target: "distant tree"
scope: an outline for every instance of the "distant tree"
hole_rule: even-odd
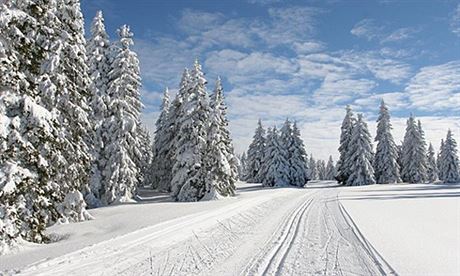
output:
[[[293,140],[292,145],[290,152],[291,154],[289,159],[290,171],[290,176],[291,184],[295,186],[302,187],[307,183],[309,179],[308,172],[308,158],[303,141],[300,134],[300,131],[297,126],[297,122],[294,122],[292,129]]]
[[[442,158],[441,165],[441,169],[443,177],[443,183],[455,183],[460,182],[459,160],[457,153],[457,145],[455,140],[450,129],[449,129],[446,137],[442,151],[441,158]]]
[[[438,171],[436,162],[435,153],[432,145],[430,142],[427,155],[427,180],[431,183],[432,183],[438,180]]]
[[[332,158],[332,156],[329,156],[328,162],[326,168],[326,175],[325,180],[335,180],[336,172],[335,165],[334,167],[334,162]]]
[[[264,159],[265,145],[266,145],[265,132],[260,119],[259,119],[257,128],[253,137],[253,141],[249,146],[247,153],[247,181],[256,183],[261,182],[264,176],[259,173]]]
[[[288,175],[289,167],[289,163],[287,159],[287,153],[282,145],[280,136],[275,126],[267,135],[267,143],[266,147],[264,163],[266,164],[267,172],[262,185],[272,187],[274,186],[279,187],[284,187],[289,185],[289,179]]]
[[[326,178],[326,164],[324,160],[317,160],[316,164],[318,176],[319,181],[320,180],[325,180]]]
[[[308,164],[309,174],[309,179],[312,180],[318,180],[318,176],[317,165],[316,161],[310,153],[309,166]]]

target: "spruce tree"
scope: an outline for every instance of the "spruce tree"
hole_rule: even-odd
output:
[[[362,114],[359,114],[356,124],[353,128],[352,134],[349,145],[350,155],[347,162],[351,167],[351,174],[347,180],[347,185],[352,186],[357,186],[375,184],[374,170],[372,165],[373,159],[372,145],[370,136],[367,125],[363,118]]]
[[[438,179],[438,170],[436,161],[435,154],[432,144],[430,142],[427,155],[427,180],[431,183],[436,182]]]
[[[427,179],[426,171],[427,171],[425,143],[422,130],[421,125],[417,125],[413,116],[410,116],[407,122],[406,132],[404,138],[402,149],[402,171],[401,176],[403,181],[411,183],[422,183]]]
[[[350,168],[351,170],[351,164],[348,164],[347,161],[352,153],[350,150],[350,142],[354,125],[355,125],[356,120],[354,116],[353,112],[350,106],[346,106],[346,114],[341,127],[340,145],[339,148],[340,157],[337,164],[337,178],[338,182],[343,184],[347,183],[347,180],[351,173]]]
[[[110,100],[109,106],[109,117],[104,121],[105,135],[104,139],[107,141],[103,154],[107,161],[103,171],[103,177],[104,189],[103,202],[107,204],[130,201],[135,194],[140,178],[140,170],[138,166],[138,161],[141,154],[140,148],[139,131],[140,123],[139,118],[142,105],[140,101],[140,93],[139,91],[141,83],[139,68],[139,62],[137,56],[131,49],[133,42],[132,38],[133,36],[128,26],[125,25],[118,29],[119,40],[114,47],[114,56],[111,66],[111,70],[109,74],[110,80],[108,88],[108,92]]]
[[[317,165],[316,161],[310,153],[310,157],[308,165],[309,172],[308,172],[310,181],[311,180],[318,180],[318,176]]]
[[[325,180],[326,178],[326,165],[324,161],[325,160],[317,160],[316,164],[318,177],[319,180]]]
[[[460,172],[459,161],[457,153],[457,145],[452,133],[450,129],[449,129],[446,137],[442,151],[441,159],[442,157],[441,165],[441,169],[444,183],[456,183],[460,182]]]
[[[161,191],[170,191],[171,171],[172,167],[171,162],[169,159],[170,143],[173,138],[171,131],[172,127],[168,120],[170,120],[169,116],[170,106],[169,90],[166,88],[163,95],[160,114],[155,124],[156,126],[155,135],[153,145],[153,155],[151,169],[152,178],[150,180],[152,187]]]
[[[173,198],[178,201],[198,201],[207,196],[212,196],[213,190],[206,184],[207,168],[204,157],[206,153],[207,143],[206,144],[210,110],[209,103],[209,98],[206,89],[206,80],[199,63],[196,59],[191,75],[191,80],[189,88],[186,93],[182,95],[183,99],[180,116],[177,120],[178,125],[177,142],[175,148],[175,162],[173,167],[172,192]]]
[[[381,101],[380,112],[377,122],[377,134],[375,140],[377,143],[374,165],[375,176],[376,182],[380,184],[395,183],[401,182],[399,171],[400,169],[397,161],[398,157],[398,151],[391,132],[392,127],[390,121],[390,115],[388,109],[383,100]]]
[[[289,164],[290,168],[290,178],[291,184],[295,186],[302,187],[307,183],[309,179],[308,174],[308,158],[303,141],[300,135],[300,132],[295,121],[292,127],[292,141],[293,139],[292,146],[290,152]]]
[[[264,156],[266,142],[265,135],[265,131],[263,127],[260,119],[259,119],[257,128],[253,137],[253,140],[249,147],[247,154],[247,181],[255,183],[262,181],[265,176],[259,172],[261,170],[262,162],[265,159]]]
[[[289,163],[287,159],[287,152],[284,148],[279,134],[276,127],[274,127],[267,136],[267,148],[265,157],[264,162],[267,165],[266,170],[267,171],[263,183],[264,186],[273,187],[284,187],[289,185],[289,179],[288,175],[289,167]]]
[[[139,123],[137,129],[138,135],[137,133],[137,138],[139,142],[139,152],[137,158],[137,166],[139,170],[138,185],[142,187],[143,186],[151,186],[150,181],[151,177],[151,173],[150,169],[151,167],[152,153],[152,145],[149,133],[145,126],[141,123]]]
[[[335,180],[336,172],[335,165],[334,167],[334,162],[331,155],[329,157],[326,168],[326,175],[325,180]]]
[[[106,32],[102,12],[98,11],[91,24],[91,35],[86,45],[87,56],[89,71],[89,75],[91,79],[90,90],[91,93],[89,102],[91,109],[91,114],[90,118],[94,129],[93,147],[90,177],[90,193],[86,194],[85,198],[90,206],[95,207],[101,205],[101,197],[105,188],[101,186],[102,182],[102,170],[106,164],[106,160],[102,154],[105,143],[104,138],[104,131],[103,124],[108,114],[108,109],[107,105],[109,101],[107,91],[109,80],[110,63],[109,58],[110,51],[109,50],[109,38]]]
[[[220,78],[218,78],[215,85],[215,89],[211,99],[210,125],[208,130],[206,156],[205,155],[208,174],[206,180],[207,190],[212,192],[210,198],[214,197],[218,194],[225,196],[234,195],[235,191],[235,184],[237,176],[237,169],[235,161],[236,159],[233,152],[233,147],[229,132],[227,129],[228,123],[226,116],[226,107],[224,101],[223,90]]]
[[[238,173],[239,175],[239,179],[243,181],[246,181],[247,161],[247,157],[246,152],[243,152],[240,157],[240,164]]]

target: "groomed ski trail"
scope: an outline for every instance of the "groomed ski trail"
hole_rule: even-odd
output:
[[[131,233],[87,247],[51,260],[45,260],[31,265],[18,274],[23,275],[314,275],[387,275],[396,273],[374,249],[361,234],[358,228],[338,200],[341,187],[334,187],[332,182],[319,182],[304,189],[289,188],[269,189],[258,188],[250,190],[251,196],[238,199],[227,199],[229,203],[222,207],[193,214],[141,229]]]

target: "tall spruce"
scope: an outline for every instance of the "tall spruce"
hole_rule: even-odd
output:
[[[140,170],[138,167],[138,162],[141,152],[140,147],[139,132],[140,122],[139,118],[142,105],[140,101],[140,91],[141,81],[139,67],[139,61],[136,54],[131,49],[133,42],[133,35],[128,26],[125,25],[118,29],[119,41],[113,46],[114,56],[109,74],[110,80],[108,88],[108,93],[110,100],[108,107],[109,109],[109,117],[104,121],[105,135],[104,139],[107,141],[103,154],[107,160],[103,172],[104,193],[103,198],[103,202],[107,204],[130,201],[135,194],[140,178]]]
[[[226,117],[226,107],[224,101],[223,90],[220,78],[218,78],[215,85],[215,89],[211,99],[210,125],[208,130],[206,155],[205,155],[208,174],[206,179],[207,191],[211,191],[207,199],[215,198],[218,194],[225,196],[234,195],[235,191],[235,183],[237,179],[237,168],[232,143],[228,129],[228,121]]]
[[[442,166],[443,156],[442,157],[444,150],[443,152],[444,146],[444,139],[441,139],[441,142],[437,157],[436,162],[437,160],[436,166],[437,164],[438,174],[439,180],[443,180],[444,178],[442,170]]]
[[[429,145],[427,156],[427,181],[429,181],[431,183],[436,182],[438,179],[438,171],[435,154],[434,149],[431,143]]]
[[[346,184],[350,186],[357,186],[373,184],[375,183],[374,170],[372,165],[373,159],[372,145],[370,136],[367,125],[363,118],[362,114],[359,114],[356,124],[353,128],[352,135],[349,144],[350,155],[347,162],[351,167],[351,173]]]
[[[289,163],[287,159],[287,152],[284,148],[280,136],[276,127],[274,127],[267,135],[267,143],[266,147],[264,163],[266,164],[266,172],[265,177],[263,181],[263,186],[274,187],[284,187],[289,185],[289,178],[288,174],[289,168]]]
[[[326,173],[325,180],[335,180],[336,172],[336,170],[332,156],[329,156],[329,158],[326,167]]]
[[[312,180],[318,180],[318,176],[317,165],[316,161],[313,157],[311,153],[310,155],[310,158],[308,164],[308,171],[309,179]]]
[[[319,180],[325,180],[326,178],[326,164],[324,160],[317,160],[316,165],[318,177]]]
[[[457,152],[457,144],[450,129],[449,129],[446,137],[442,151],[441,158],[441,168],[443,179],[442,179],[444,183],[456,183],[460,182],[459,160]]]
[[[289,164],[287,174],[289,180],[289,184],[293,184],[294,181],[293,176],[295,173],[295,169],[292,165],[291,167],[290,161],[292,160],[292,153],[294,150],[294,143],[292,125],[288,118],[286,119],[283,125],[280,130],[280,136],[279,138],[281,146],[286,152],[286,159],[288,160]]]
[[[403,181],[411,183],[422,183],[426,181],[427,177],[426,151],[424,138],[420,123],[417,125],[415,121],[415,118],[411,115],[407,122],[406,132],[404,138],[402,149],[402,171],[401,176]]]
[[[94,129],[94,142],[93,146],[90,179],[90,193],[84,196],[90,206],[95,207],[101,205],[101,198],[104,191],[104,187],[102,187],[102,171],[107,161],[102,154],[105,143],[104,138],[104,131],[103,124],[108,114],[108,103],[109,101],[107,91],[109,81],[110,61],[109,56],[110,52],[109,49],[110,45],[109,38],[106,32],[102,12],[98,11],[91,24],[91,36],[87,42],[86,47],[89,70],[89,75],[91,79],[90,89],[91,93],[89,102],[91,109],[91,114],[90,118]]]
[[[264,156],[265,148],[266,144],[265,131],[263,127],[260,118],[254,135],[253,140],[249,146],[247,154],[247,181],[256,183],[263,181],[264,175],[260,173],[263,160],[265,159]]]
[[[383,100],[382,99],[380,107],[380,113],[377,122],[377,134],[375,138],[377,144],[374,163],[375,178],[377,183],[382,184],[402,182],[401,181],[399,170],[400,170],[397,160],[398,158],[398,151],[391,132],[392,127],[390,121],[390,115],[388,109]]]
[[[348,161],[352,152],[350,150],[351,145],[350,144],[353,128],[356,122],[353,112],[350,106],[346,106],[346,114],[341,126],[341,131],[339,151],[340,155],[337,165],[337,178],[338,182],[343,184],[347,183],[348,178],[351,173],[351,164],[346,163]]]
[[[292,185],[302,187],[307,183],[309,179],[308,174],[308,158],[303,141],[301,137],[300,131],[298,127],[296,122],[294,122],[292,128],[292,145],[290,151],[289,165],[290,167],[290,180]]]
[[[172,192],[173,198],[178,201],[198,201],[202,199],[206,196],[212,194],[210,187],[206,185],[207,169],[205,162],[205,158],[207,143],[207,134],[210,110],[209,103],[209,98],[206,89],[206,83],[207,83],[198,60],[196,60],[191,74],[191,82],[188,90],[183,96],[182,110],[180,116],[177,121],[178,125],[177,141],[175,153],[175,162],[173,167]]]
[[[153,145],[153,155],[151,169],[152,178],[150,180],[152,187],[161,191],[170,191],[171,171],[172,167],[170,159],[170,143],[173,138],[172,133],[172,124],[168,121],[172,118],[169,118],[170,106],[171,106],[168,87],[166,88],[163,94],[163,98],[161,106],[161,112],[155,124],[156,127]]]

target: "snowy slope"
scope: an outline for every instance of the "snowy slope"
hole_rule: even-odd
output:
[[[349,188],[342,191],[339,198],[364,235],[376,249],[393,267],[400,275],[460,275],[460,185],[444,185],[401,184],[397,185],[377,185]]]

